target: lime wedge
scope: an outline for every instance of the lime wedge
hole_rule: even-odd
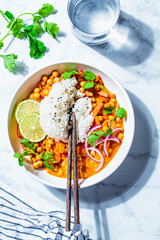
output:
[[[31,113],[35,113],[39,114],[39,111],[40,103],[34,100],[30,99],[26,100],[25,100],[20,103],[17,107],[15,115],[17,122],[19,123],[22,118],[27,114]]]
[[[20,132],[23,137],[30,140],[32,142],[38,142],[42,141],[45,137],[46,135],[42,129],[40,125],[39,119],[40,121],[40,116],[38,114],[34,113],[32,113],[25,115],[20,121],[19,126]]]

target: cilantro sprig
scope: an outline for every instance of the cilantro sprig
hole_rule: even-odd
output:
[[[48,151],[44,153],[41,155],[35,152],[35,147],[33,141],[31,144],[30,141],[27,139],[22,139],[21,142],[21,144],[25,146],[28,149],[26,150],[22,153],[20,153],[16,152],[14,155],[15,158],[18,158],[18,162],[20,166],[23,166],[23,159],[24,157],[29,155],[32,154],[39,156],[43,161],[43,163],[46,167],[50,169],[55,169],[49,164],[52,163],[56,163],[58,162],[54,160],[54,155],[50,152]]]
[[[116,110],[113,118],[108,128],[105,132],[100,130],[95,131],[91,132],[91,133],[88,137],[89,144],[92,146],[95,146],[96,142],[102,137],[105,137],[111,135],[113,132],[111,128],[112,125],[117,115],[120,118],[125,118],[127,114],[126,115],[126,110],[123,108],[122,107],[118,108],[119,104],[117,104],[117,108],[116,109],[114,108],[103,108],[104,111],[105,109],[106,114],[108,114],[114,111],[115,110]]]
[[[79,73],[74,69],[74,70],[69,71],[71,72],[65,72],[63,73],[63,77],[61,77],[65,80],[71,77],[71,76],[75,74],[78,75],[82,76],[85,80],[88,80],[84,83],[83,88],[84,90],[92,88],[96,85],[100,88],[105,91],[107,91],[107,90],[98,84],[93,81],[97,78],[96,77],[95,74],[93,72],[89,71],[84,71],[84,75],[82,75]]]
[[[54,13],[54,8],[52,4],[47,3],[42,5],[42,6],[37,12],[33,13],[23,13],[19,15],[16,19],[12,13],[8,11],[3,12],[5,11],[0,10],[0,15],[4,18],[7,23],[8,32],[0,39],[0,48],[1,50],[4,46],[4,41],[8,36],[12,35],[17,38],[20,39],[28,39],[30,51],[30,57],[35,59],[39,59],[45,55],[46,49],[46,48],[43,42],[39,40],[36,39],[45,32],[47,32],[51,37],[55,39],[56,38],[56,34],[59,32],[59,28],[57,24],[52,22],[48,22],[46,19],[47,16]],[[13,54],[4,55],[0,55],[3,59],[5,68],[7,68],[9,72],[13,72],[13,71],[15,67],[15,60],[17,59],[17,55],[12,53]],[[28,25],[23,21],[22,16],[25,16],[23,15],[28,15],[32,16],[32,24]],[[42,23],[44,23],[44,26],[42,26]]]

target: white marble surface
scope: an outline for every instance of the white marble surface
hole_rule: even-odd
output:
[[[78,41],[71,33],[66,8],[67,0],[55,0],[54,3],[57,13],[49,18],[56,21],[59,25],[64,34],[55,41],[49,35],[44,35],[43,39],[46,45],[49,46],[49,52],[40,60],[34,60],[29,57],[28,43],[24,41],[9,39],[5,42],[6,49],[6,53],[16,52],[19,56],[19,61],[24,61],[24,65],[20,72],[14,75],[7,72],[0,58],[0,76],[1,80],[0,95],[0,135],[1,139],[0,150],[0,181],[14,189],[28,200],[47,211],[55,209],[60,209],[65,211],[65,192],[60,190],[45,186],[28,176],[12,157],[13,153],[9,143],[7,132],[7,115],[12,96],[18,86],[32,71],[36,71],[42,67],[60,60],[73,60],[93,63],[104,68],[118,78],[119,80],[127,90],[133,104],[136,120],[136,129],[135,136],[132,147],[126,159],[119,169],[109,178],[95,186],[80,191],[80,213],[83,229],[88,228],[90,232],[90,238],[94,240],[156,240],[160,239],[160,173],[159,150],[160,110],[159,106],[160,98],[160,70],[159,66],[160,58],[160,1],[154,0],[137,0],[133,1],[121,0],[121,15],[120,19],[121,39],[116,43],[112,47],[106,44],[96,47],[90,47]],[[27,11],[35,11],[45,1],[11,0],[1,1],[0,9],[14,11],[16,14]],[[1,32],[4,32],[4,22],[0,22],[0,26]],[[123,38],[122,34],[129,34]]]

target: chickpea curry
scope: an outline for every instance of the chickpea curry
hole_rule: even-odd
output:
[[[98,172],[106,167],[113,158],[118,150],[123,140],[124,134],[124,118],[126,117],[126,113],[122,116],[118,114],[118,110],[125,110],[119,106],[115,94],[109,91],[105,86],[100,76],[95,74],[94,86],[86,89],[85,87],[87,80],[83,77],[85,72],[79,69],[78,74],[73,74],[78,83],[76,88],[86,96],[91,99],[92,105],[92,109],[91,113],[94,118],[94,122],[86,136],[85,143],[78,143],[77,147],[78,165],[78,175],[79,179],[85,179],[94,175]],[[46,135],[45,139],[39,142],[34,142],[34,150],[36,154],[31,152],[29,155],[33,168],[38,169],[43,168],[50,174],[57,177],[67,178],[68,143],[58,142]],[[44,75],[28,98],[36,101],[40,103],[49,93],[54,83],[61,82],[63,77],[63,73],[61,74],[56,70],[49,76]],[[54,162],[50,163],[51,168],[47,168],[44,164],[43,160],[41,157],[46,151],[54,155]],[[18,137],[22,138],[21,134],[19,130],[19,126],[17,126],[17,133]],[[22,143],[22,147],[25,151],[26,148]]]

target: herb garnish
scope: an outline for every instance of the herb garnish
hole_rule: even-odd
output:
[[[104,107],[103,109],[106,114],[108,114],[112,113],[115,109],[114,107],[110,106],[108,107]]]
[[[11,35],[19,39],[28,39],[29,43],[30,53],[31,58],[38,59],[44,56],[46,49],[43,42],[37,39],[42,33],[47,32],[51,37],[55,39],[56,38],[56,34],[59,32],[59,28],[56,23],[48,22],[47,22],[45,18],[54,12],[54,8],[51,4],[47,3],[42,5],[42,6],[37,12],[33,13],[24,13],[20,14],[16,19],[14,16],[11,12],[8,11],[4,12],[0,9],[0,13],[7,23],[8,32],[7,33],[1,40],[0,38],[0,49],[2,49],[4,45],[4,39]],[[13,71],[15,67],[15,61],[18,57],[18,56],[12,53],[13,54],[4,55],[0,55],[3,59],[5,68],[7,68],[9,72]],[[21,17],[24,15],[29,15],[33,17],[33,23],[30,25],[25,24],[23,20]],[[44,29],[41,25],[43,21],[44,25]]]
[[[51,165],[50,167],[50,163],[56,163],[58,162],[54,160],[54,155],[48,151],[42,154],[42,156],[35,152],[35,147],[33,141],[31,144],[28,139],[22,139],[20,143],[26,147],[28,149],[26,150],[22,153],[20,153],[16,152],[14,155],[15,158],[18,158],[18,162],[20,166],[23,166],[23,157],[32,154],[39,156],[43,161],[43,163],[46,167],[50,169],[54,169]]]
[[[126,116],[126,111],[125,109],[121,107],[118,109],[119,104],[117,104],[117,108],[115,112],[115,114],[112,121],[111,122],[107,130],[104,132],[100,130],[94,131],[96,132],[91,132],[91,133],[88,137],[89,143],[91,146],[95,146],[96,143],[99,138],[108,136],[112,134],[113,132],[111,128],[112,125],[117,115],[120,118],[125,118]],[[115,108],[113,109],[109,111],[112,111],[112,113],[115,109]],[[103,110],[105,110],[104,107]],[[106,110],[108,111],[110,110]]]
[[[64,72],[63,75],[62,79],[63,78],[65,80],[69,78],[73,75],[76,74],[81,76],[88,81],[84,83],[83,88],[84,90],[92,88],[96,85],[100,88],[104,90],[104,91],[108,91],[107,90],[98,84],[93,81],[93,79],[94,81],[96,77],[94,73],[90,71],[84,71],[84,75],[79,74],[76,70],[73,70],[69,72]]]

